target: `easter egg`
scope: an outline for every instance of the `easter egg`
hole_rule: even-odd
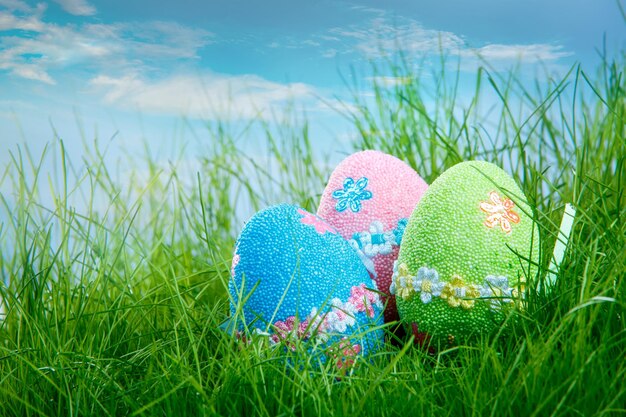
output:
[[[428,186],[424,180],[408,165],[396,157],[377,151],[368,150],[356,153],[344,159],[334,170],[323,193],[317,213],[336,229],[350,244],[357,253],[370,273],[378,289],[383,295],[383,301],[386,305],[384,314],[386,322],[398,320],[395,298],[389,292],[394,262],[397,258],[402,237],[409,217]]]
[[[268,336],[270,343],[292,346],[298,341],[310,342],[311,347],[321,348],[323,360],[332,359],[341,367],[352,363],[357,355],[366,356],[376,351],[383,338],[383,331],[377,328],[383,323],[382,313],[383,305],[368,272],[355,252],[333,227],[314,214],[296,206],[282,204],[260,211],[246,223],[237,241],[232,263],[229,285],[231,320],[236,321],[239,334],[256,333]]]
[[[538,230],[532,218],[532,210],[520,188],[508,174],[496,165],[487,162],[471,161],[458,164],[447,170],[433,182],[410,217],[394,269],[391,291],[396,294],[398,308],[402,321],[410,325],[416,335],[425,333],[435,340],[440,340],[488,333],[500,327],[511,310],[522,306],[526,279],[536,273],[539,251],[539,239]]]

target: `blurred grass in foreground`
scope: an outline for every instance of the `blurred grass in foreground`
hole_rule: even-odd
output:
[[[241,226],[241,206],[253,211],[286,200],[314,211],[332,167],[319,161],[305,124],[282,123],[278,131],[266,125],[262,152],[251,155],[240,148],[240,142],[222,123],[207,128],[209,147],[192,174],[183,160],[164,167],[146,157],[147,172],[128,174],[122,181],[106,168],[100,145],[89,149],[81,166],[68,159],[62,141],[57,141],[41,155],[33,155],[25,148],[17,149],[0,177],[0,184],[14,192],[0,195],[0,208],[6,221],[0,225],[3,320],[0,325],[0,415],[370,415],[613,415],[626,413],[626,299],[626,83],[624,79],[625,57],[603,63],[597,74],[588,74],[573,66],[563,78],[529,85],[513,72],[502,75],[484,66],[478,73],[471,102],[458,101],[458,80],[445,63],[432,76],[430,91],[403,61],[391,63],[380,72],[391,70],[400,82],[390,86],[374,84],[374,100],[361,99],[355,90],[356,110],[346,114],[359,134],[353,149],[379,149],[406,160],[430,183],[445,169],[462,160],[481,159],[498,163],[514,176],[536,208],[544,252],[541,274],[545,274],[565,202],[571,202],[579,209],[570,246],[555,293],[532,293],[522,325],[513,333],[487,338],[430,356],[406,339],[386,347],[351,375],[338,380],[332,367],[288,369],[283,358],[289,356],[307,357],[303,348],[292,352],[264,349],[262,340],[245,346],[218,330],[229,309],[226,289],[234,240]],[[58,170],[48,175],[41,168],[46,158],[53,158]],[[53,203],[43,205],[42,189]]]

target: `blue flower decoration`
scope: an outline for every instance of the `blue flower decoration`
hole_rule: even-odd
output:
[[[344,180],[343,189],[336,190],[332,193],[332,197],[338,200],[335,208],[339,212],[344,212],[349,206],[351,211],[355,213],[360,211],[362,205],[360,201],[372,199],[372,193],[368,190],[365,189],[368,183],[368,178],[364,177],[355,182],[353,178],[349,177]]]

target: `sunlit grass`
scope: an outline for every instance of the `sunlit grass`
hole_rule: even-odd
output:
[[[590,74],[575,66],[558,78],[529,85],[513,72],[503,75],[486,67],[477,72],[472,101],[459,103],[454,71],[434,70],[428,87],[402,63],[384,68],[409,81],[390,86],[375,85],[372,101],[355,94],[356,110],[348,115],[358,133],[352,149],[379,149],[404,159],[430,183],[447,168],[462,160],[479,159],[496,162],[513,175],[535,207],[543,245],[541,277],[545,276],[565,202],[571,202],[578,211],[570,246],[554,292],[529,293],[528,309],[516,330],[430,355],[405,339],[396,339],[346,377],[328,364],[313,364],[301,346],[295,352],[270,349],[262,336],[248,344],[240,343],[218,328],[228,315],[227,283],[234,241],[242,223],[241,215],[286,200],[314,211],[332,167],[316,153],[305,124],[283,123],[278,131],[266,125],[260,153],[250,154],[224,124],[209,126],[206,133],[210,143],[192,172],[182,159],[163,166],[148,157],[140,163],[147,169],[121,178],[106,165],[100,146],[86,148],[85,161],[70,161],[60,139],[40,155],[31,155],[26,147],[14,150],[10,164],[0,174],[0,188],[12,190],[0,195],[1,223],[0,289],[5,315],[0,327],[0,415],[394,415],[613,415],[626,413],[626,299],[626,87],[623,56]],[[284,356],[293,357],[304,366],[293,370]],[[50,175],[41,168],[52,159],[57,169]]]

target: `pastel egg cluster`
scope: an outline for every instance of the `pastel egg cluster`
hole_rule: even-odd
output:
[[[378,350],[383,342],[382,323],[400,319],[420,340],[461,338],[494,331],[503,323],[511,310],[523,307],[526,282],[538,269],[539,237],[529,204],[515,181],[500,168],[490,163],[473,161],[461,163],[447,170],[429,187],[414,170],[397,158],[377,151],[364,151],[349,156],[335,168],[324,191],[316,215],[296,206],[284,204],[261,210],[246,223],[236,244],[229,285],[231,300],[231,319],[244,339],[252,333],[264,335],[271,344],[294,348],[299,341],[307,342],[313,355],[318,347],[322,361],[334,360],[339,368],[350,367],[358,356],[366,356]]]

